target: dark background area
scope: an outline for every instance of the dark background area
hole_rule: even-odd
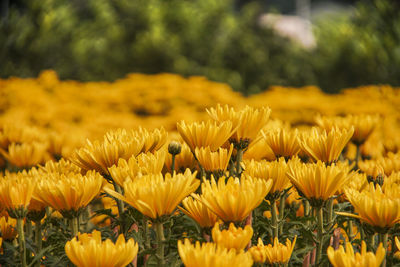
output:
[[[234,89],[247,95],[265,90],[272,85],[294,86],[317,85],[327,92],[333,93],[343,88],[372,84],[400,85],[400,10],[398,1],[388,0],[340,1],[280,0],[255,1],[207,0],[86,0],[27,0],[9,1],[1,0],[0,42],[0,78],[7,78],[12,76],[27,77],[36,77],[41,70],[54,69],[61,79],[73,79],[83,81],[113,80],[121,78],[132,72],[152,73],[171,72],[186,76],[199,75],[230,84]],[[308,10],[310,15],[302,18],[311,23],[316,45],[305,47],[298,42],[281,34],[262,22],[261,17],[268,13],[301,16],[300,8]]]

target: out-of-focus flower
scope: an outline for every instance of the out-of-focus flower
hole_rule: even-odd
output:
[[[164,215],[170,215],[181,201],[187,196],[196,190],[200,183],[200,181],[194,177],[197,175],[188,170],[183,174],[174,174],[172,177],[170,173],[166,174],[164,178],[162,174],[149,174],[134,180],[128,180],[123,184],[124,192],[124,196],[108,188],[103,189],[108,193],[113,196],[124,201],[138,210],[144,215],[154,219],[158,218]]]
[[[367,252],[366,244],[362,240],[361,247],[361,252],[355,254],[351,243],[349,242],[346,243],[346,252],[342,245],[336,251],[332,246],[328,247],[327,253],[330,263],[335,267],[347,267],[360,266],[379,267],[381,264],[385,256],[385,250],[380,242],[375,255],[373,252]]]
[[[28,206],[32,197],[35,186],[34,180],[27,176],[26,172],[22,172],[15,174],[8,174],[3,178],[0,179],[0,207],[7,209],[10,216],[14,218],[24,218],[26,214]]]
[[[266,132],[262,131],[262,134],[265,140],[268,145],[273,151],[276,158],[284,157],[286,159],[290,158],[297,155],[301,149],[298,142],[298,133],[297,129],[295,130],[288,130],[282,128]]]
[[[218,223],[216,223],[212,230],[212,236],[213,242],[219,245],[228,249],[234,249],[238,252],[243,251],[249,243],[251,239],[253,234],[253,230],[251,226],[247,225],[243,228],[240,227],[236,228],[234,224],[230,222],[229,228],[221,231]]]
[[[183,262],[186,267],[214,267],[237,266],[249,267],[253,265],[253,261],[250,254],[246,252],[242,251],[238,253],[233,249],[228,250],[228,249],[217,245],[213,243],[205,243],[201,244],[197,241],[195,245],[192,245],[188,239],[184,239],[184,244],[180,239],[178,242],[178,248],[179,254]]]
[[[182,201],[182,204],[184,208],[178,207],[181,211],[194,220],[203,228],[210,228],[214,226],[218,219],[218,217],[205,205],[200,201],[193,198],[189,196]],[[201,199],[201,196],[196,197]]]
[[[286,173],[288,169],[284,158],[280,158],[279,161],[268,162],[266,161],[251,161],[246,163],[245,171],[244,171],[243,175],[248,175],[254,178],[258,178],[266,180],[271,179],[273,182],[272,187],[268,195],[274,198],[279,197],[281,192],[290,187],[291,184],[289,179],[287,178]]]
[[[377,230],[381,232],[386,232],[397,223],[400,222],[400,198],[397,190],[397,197],[395,196],[396,191],[392,191],[392,194],[383,192],[381,187],[378,185],[374,186],[371,182],[368,187],[361,192],[349,188],[344,190],[347,198],[354,208],[355,213],[357,214],[341,212],[337,212],[337,214],[357,218],[366,223],[372,226]]]
[[[16,220],[10,217],[3,216],[0,220],[0,230],[1,236],[3,240],[13,240],[17,235],[16,224]]]
[[[272,186],[272,180],[254,179],[250,177],[240,179],[231,177],[226,181],[226,177],[221,177],[217,183],[213,176],[210,180],[205,180],[202,184],[202,193],[201,198],[196,195],[192,195],[193,197],[202,202],[220,218],[225,222],[241,222],[249,215],[251,211],[261,204],[264,198],[268,193]]]
[[[221,148],[220,148],[215,152],[211,152],[210,147],[202,148],[196,148],[195,153],[196,156],[198,160],[202,166],[205,170],[210,172],[219,173],[222,175],[224,174],[228,166],[232,153],[233,149],[233,145],[231,145],[229,149],[229,150]]]
[[[354,127],[354,133],[351,139],[354,144],[359,146],[363,144],[368,138],[371,134],[378,123],[379,117],[365,114],[359,114],[357,115],[348,115],[345,117],[317,117],[316,122],[327,131],[331,130],[333,128],[337,127],[341,129],[349,129],[350,127]]]
[[[73,174],[71,173],[67,175],[61,174],[51,173],[46,176],[45,179],[38,181],[36,190],[33,198],[44,203],[49,206],[58,211],[66,218],[74,217],[94,199],[99,194],[103,184],[103,179],[99,174],[93,171],[89,171],[84,176],[80,174]]]
[[[215,151],[225,143],[232,134],[234,130],[231,122],[225,122],[219,123],[208,121],[206,122],[186,124],[184,120],[177,124],[177,129],[183,139],[190,148],[193,153],[196,147],[210,147],[211,151]]]
[[[229,105],[221,106],[219,103],[216,108],[207,109],[207,113],[215,120],[221,122],[229,121],[232,122],[233,128],[236,130],[231,137],[230,140],[238,144],[241,142],[245,141],[249,143],[253,141],[260,131],[268,122],[271,111],[269,107],[255,108],[247,106],[243,109],[239,111],[235,111],[234,108],[227,106]]]
[[[132,156],[128,161],[122,158],[118,160],[118,165],[113,165],[109,170],[110,175],[112,178],[118,185],[123,186],[123,183],[128,179],[134,179],[140,176],[150,174],[156,174],[161,173],[162,169],[164,165],[165,155],[165,151],[158,151],[153,154],[149,152],[140,154],[136,157]]]
[[[345,129],[340,130],[336,128],[331,129],[329,132],[325,131],[320,132],[317,128],[313,128],[310,133],[303,133],[299,139],[299,143],[301,147],[310,157],[316,161],[320,160],[321,161],[327,164],[330,164],[337,161],[343,149],[349,141],[353,134],[355,128]]]
[[[395,154],[391,153],[387,153],[389,154],[385,157],[382,156],[376,159],[372,160],[367,160],[359,162],[359,168],[364,172],[368,172],[368,170],[372,169],[376,166],[378,165],[382,167],[386,176],[388,176],[395,172],[396,172],[400,171],[400,153]]]
[[[347,169],[336,165],[327,166],[319,160],[317,163],[311,164],[305,164],[298,162],[293,162],[288,164],[289,171],[288,169],[287,175],[291,182],[296,188],[300,194],[307,198],[311,203],[311,205],[318,205],[332,197],[341,189],[354,173],[349,174]]]
[[[61,174],[76,173],[80,173],[81,169],[76,165],[69,161],[63,158],[57,162],[53,161],[47,161],[44,166],[39,166],[40,170],[46,173],[57,173]]]
[[[292,243],[288,238],[285,245],[279,242],[277,238],[275,237],[273,245],[269,244],[270,245],[264,245],[260,237],[258,240],[258,245],[254,246],[249,249],[249,253],[252,255],[254,262],[260,263],[275,264],[284,264],[289,262],[291,255],[295,245],[297,236],[296,235]]]
[[[355,173],[352,177],[352,178],[348,180],[348,181],[343,187],[339,188],[338,192],[337,193],[341,196],[337,199],[347,201],[346,195],[344,191],[346,188],[350,188],[359,191],[361,191],[368,186],[368,182],[366,174],[362,173]]]
[[[80,234],[75,238],[65,244],[65,250],[66,254],[73,264],[79,267],[123,267],[127,266],[136,257],[138,250],[138,244],[132,239],[125,241],[123,234],[119,235],[115,245],[109,238],[102,242],[101,237],[101,232],[95,230],[90,234]]]
[[[264,159],[270,161],[272,161],[276,159],[274,152],[272,150],[266,142],[265,139],[262,139],[255,143],[250,143],[248,149],[244,152],[243,157],[244,160],[252,160],[252,159],[256,160],[260,160]]]
[[[20,144],[14,143],[10,144],[7,151],[1,149],[0,152],[4,156],[6,160],[14,166],[21,168],[28,168],[44,162],[48,156],[46,151],[47,145],[42,143],[35,142],[31,143],[24,143]]]

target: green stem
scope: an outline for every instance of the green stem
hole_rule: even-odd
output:
[[[35,222],[35,241],[37,249],[37,253],[39,254],[42,249],[42,241],[41,226],[41,222],[42,221],[38,220],[36,221]],[[39,258],[37,265],[39,267],[41,266],[41,263]]]
[[[145,239],[144,246],[145,244],[145,249],[149,249],[151,247],[150,242],[150,235],[149,231],[148,222],[146,217],[144,217],[143,220],[144,237]]]
[[[278,227],[278,220],[277,209],[276,200],[273,200],[271,204],[271,226],[273,231],[272,242],[273,243],[275,239],[275,238],[279,238],[278,235],[279,230]]]
[[[238,150],[237,148],[236,166],[236,173],[237,177],[241,177],[242,170],[241,163],[243,155],[243,149],[239,148]]]
[[[163,267],[165,266],[164,251],[164,245],[165,239],[164,234],[163,223],[161,222],[156,222],[154,225],[156,229],[157,241],[157,249],[156,253],[158,264],[157,266]]]
[[[323,223],[323,206],[319,206],[317,210],[317,234],[318,244],[316,257],[315,266],[319,266],[319,262],[321,261],[323,245],[323,230],[324,232]]]
[[[349,235],[348,233],[348,237],[350,244],[353,240],[354,236],[353,223],[352,219],[348,219],[348,229],[349,229],[348,231]]]
[[[22,267],[26,267],[27,266],[26,259],[26,250],[25,235],[23,227],[23,218],[17,218],[17,227],[19,246],[19,252],[21,261],[21,265]]]
[[[383,247],[385,250],[385,256],[381,265],[381,267],[386,267],[386,260],[388,252],[388,233],[384,233],[386,234],[379,234],[380,243],[381,241],[383,245]]]
[[[308,200],[304,199],[303,203],[304,207],[304,215],[306,218],[310,216],[310,204]],[[307,219],[306,224],[308,227],[310,222]]]
[[[176,155],[174,154],[172,154],[172,158],[171,169],[171,173],[173,176],[175,169],[175,159]]]
[[[32,224],[31,220],[27,219],[26,218],[25,224],[26,222],[26,238],[32,238]]]
[[[279,220],[280,224],[279,229],[279,235],[283,233],[283,223],[284,213],[286,201],[287,193],[285,193],[280,197],[279,214]]]
[[[75,216],[74,217],[70,219],[70,223],[72,234],[73,237],[77,236],[79,231],[78,218],[79,217]]]
[[[332,198],[330,198],[327,203],[328,213],[328,215],[327,222],[329,226],[334,222],[332,222],[333,218],[334,204],[334,199]]]
[[[118,199],[116,199],[118,210],[118,212],[120,220],[120,233],[124,234],[125,237],[124,217],[124,203],[122,200]],[[115,187],[116,192],[122,195],[122,189],[118,184],[113,181],[114,189]]]

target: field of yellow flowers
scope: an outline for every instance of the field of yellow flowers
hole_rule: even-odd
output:
[[[86,267],[153,266],[228,267],[241,266],[395,266],[400,264],[400,90],[387,86],[369,86],[344,90],[338,95],[327,95],[316,87],[296,88],[274,87],[263,93],[246,98],[232,91],[229,86],[199,77],[184,78],[173,74],[146,75],[134,73],[112,83],[60,81],[54,71],[45,71],[36,79],[11,78],[0,81],[0,200],[1,266],[73,266]]]

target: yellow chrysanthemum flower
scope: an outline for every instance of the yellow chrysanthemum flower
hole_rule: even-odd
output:
[[[138,210],[143,214],[153,219],[159,218],[164,215],[170,215],[181,201],[187,196],[195,191],[201,182],[195,178],[196,173],[191,173],[189,169],[183,174],[175,174],[172,176],[168,172],[164,178],[162,174],[149,174],[133,180],[128,180],[123,184],[124,192],[124,196],[108,188],[104,188],[106,192],[115,197],[124,201]]]
[[[92,142],[88,140],[85,146],[76,151],[75,156],[71,160],[83,170],[87,171],[94,170],[107,177],[109,174],[108,168],[118,164],[119,158],[128,159],[132,156],[137,156],[143,149],[145,141],[144,139],[133,131],[127,131],[123,129],[119,129],[116,131],[109,132],[104,136],[104,140],[101,142],[97,140],[92,143]]]
[[[386,176],[388,176],[395,172],[396,172],[400,171],[400,153],[395,154],[393,153],[387,153],[389,154],[385,157],[380,157],[374,160],[367,160],[359,162],[359,167],[363,172],[367,172],[369,169],[373,168],[378,165],[382,167]]]
[[[71,173],[66,175],[62,174],[52,173],[48,174],[43,180],[38,181],[37,186],[33,198],[45,204],[62,213],[64,217],[68,218],[74,216],[81,211],[81,209],[85,207],[99,194],[103,184],[103,179],[99,174],[93,171],[89,171],[84,175]]]
[[[275,237],[273,246],[270,244],[265,246],[259,237],[257,246],[254,246],[249,249],[249,253],[252,255],[254,262],[260,263],[273,264],[284,264],[289,262],[291,255],[295,245],[297,236],[296,235],[292,242],[287,238],[286,245],[279,243],[278,239]]]
[[[368,182],[367,177],[365,173],[355,173],[352,177],[352,178],[348,180],[348,181],[343,187],[339,188],[338,193],[339,196],[340,194],[339,200],[343,200],[347,201],[347,199],[344,191],[346,188],[350,188],[359,191],[361,191],[368,186]]]
[[[195,153],[196,156],[198,160],[202,166],[206,171],[213,172],[218,172],[222,175],[224,174],[228,166],[232,153],[233,149],[233,145],[231,145],[229,149],[229,150],[221,148],[219,148],[216,152],[212,152],[210,148],[211,147],[201,148],[196,148]]]
[[[248,267],[252,266],[253,262],[250,254],[246,252],[242,251],[238,253],[233,249],[228,250],[213,243],[205,243],[201,244],[197,241],[195,245],[192,245],[188,239],[185,239],[183,244],[181,240],[178,241],[178,251],[181,258],[183,262],[186,267],[216,267],[235,266]]]
[[[347,169],[336,165],[327,166],[320,161],[313,164],[305,164],[298,162],[291,162],[287,165],[289,169],[287,175],[291,182],[301,194],[309,200],[310,200],[312,205],[317,205],[335,195],[345,184],[351,177],[353,173],[349,174]]]
[[[76,173],[80,173],[81,169],[76,165],[69,161],[62,158],[62,159],[56,162],[54,161],[47,161],[44,166],[39,166],[40,170],[46,173],[57,173],[61,174]]]
[[[249,215],[251,211],[261,204],[264,198],[268,193],[272,186],[272,180],[255,179],[250,177],[240,179],[231,177],[226,181],[225,177],[220,177],[217,183],[212,175],[211,180],[205,180],[202,184],[202,193],[201,198],[193,194],[192,196],[196,199],[202,202],[220,218],[225,222],[241,222]]]
[[[274,153],[265,140],[266,139],[262,139],[255,143],[253,141],[249,146],[247,150],[244,152],[243,157],[244,160],[253,160],[251,159],[257,160],[261,160],[266,159],[264,160],[272,161],[276,159],[276,157]]]
[[[181,211],[194,220],[203,228],[210,228],[214,226],[218,219],[218,217],[205,205],[202,202],[195,199],[189,196],[182,201],[182,204],[184,208],[178,207]],[[199,199],[202,196],[198,196]]]
[[[375,255],[373,252],[366,252],[366,245],[364,241],[362,241],[361,249],[361,253],[354,253],[354,251],[351,243],[349,242],[346,243],[346,252],[342,245],[336,251],[332,246],[328,247],[327,253],[329,260],[334,267],[352,267],[357,266],[362,267],[366,266],[371,267],[379,267],[384,259],[385,255],[385,250],[380,242]]]
[[[17,235],[16,225],[17,221],[14,219],[10,217],[3,216],[0,220],[0,230],[1,236],[3,239],[4,240],[13,240]]]
[[[190,148],[193,153],[196,147],[210,147],[211,151],[215,151],[225,143],[232,134],[235,129],[232,128],[232,122],[224,122],[219,124],[215,122],[208,121],[206,122],[186,124],[184,120],[177,124],[177,129],[183,139]]]
[[[78,267],[124,267],[131,263],[136,256],[138,251],[138,244],[132,239],[125,241],[123,234],[119,235],[115,245],[109,238],[102,242],[101,237],[101,232],[95,230],[90,234],[80,234],[75,238],[65,244],[65,250],[66,254],[73,264],[74,264]]]
[[[279,197],[280,193],[291,186],[290,180],[287,178],[286,173],[288,169],[287,165],[284,158],[280,158],[279,161],[268,162],[266,161],[254,161],[246,162],[245,166],[245,170],[243,175],[248,175],[255,178],[259,178],[265,180],[272,179],[273,183],[269,195],[276,195],[276,197]]]
[[[21,218],[25,217],[28,206],[32,197],[33,192],[35,188],[35,181],[24,172],[23,173],[11,174],[6,174],[6,176],[0,179],[0,207],[7,209],[10,216],[14,218]]]
[[[387,231],[397,223],[400,222],[400,198],[398,194],[399,190],[393,191],[383,192],[382,188],[378,185],[374,186],[371,182],[368,187],[361,192],[350,188],[344,190],[347,198],[354,208],[355,214],[351,213],[337,212],[337,214],[357,218],[366,223],[376,228],[380,231]]]
[[[262,131],[262,134],[265,140],[268,145],[273,151],[276,158],[284,157],[285,159],[295,156],[299,153],[301,149],[298,140],[298,130],[287,130],[280,128],[281,129],[276,129],[272,131],[268,131],[266,132]]]
[[[301,147],[310,157],[316,161],[320,160],[325,163],[329,164],[337,161],[343,149],[349,141],[353,134],[354,128],[340,130],[336,128],[331,129],[329,132],[325,131],[320,132],[317,128],[313,128],[310,133],[303,133],[300,138],[299,143]]]
[[[145,128],[139,127],[139,128],[135,133],[136,135],[141,136],[144,140],[144,144],[143,148],[141,152],[143,153],[150,152],[150,153],[154,153],[159,150],[166,144],[168,136],[168,134],[162,126],[160,129],[154,129],[153,131],[149,131]]]
[[[244,229],[240,227],[236,228],[234,224],[230,222],[229,228],[221,231],[218,223],[216,223],[212,230],[212,236],[213,242],[219,245],[228,249],[234,249],[238,252],[243,251],[249,243],[251,239],[253,234],[253,228],[249,225],[245,225]]]
[[[328,131],[336,127],[343,129],[354,127],[354,133],[351,140],[355,145],[362,145],[368,138],[371,134],[378,123],[379,117],[365,114],[361,114],[357,115],[348,115],[345,117],[317,117],[316,120],[317,124],[323,128]]]
[[[271,111],[271,109],[267,107],[258,108],[254,108],[247,106],[243,109],[239,111],[235,111],[233,108],[228,106],[229,105],[221,106],[219,103],[216,108],[211,108],[206,110],[209,115],[216,121],[221,122],[228,121],[232,122],[233,128],[237,130],[234,133],[231,137],[236,143],[240,143],[242,141],[247,140],[247,142],[252,142],[256,137],[260,131],[268,122]]]
[[[158,151],[153,154],[149,152],[140,154],[136,157],[132,156],[128,161],[122,158],[118,160],[118,165],[112,166],[109,170],[110,175],[112,178],[118,185],[123,186],[123,183],[128,179],[135,179],[136,177],[148,174],[156,174],[161,173],[164,165],[165,155],[165,151]]]
[[[0,136],[0,148],[5,150],[13,143],[17,144],[38,142],[40,143],[44,141],[42,132],[39,129],[23,125],[12,123],[14,124],[6,124],[1,127]]]
[[[31,143],[26,143],[18,144],[14,143],[10,144],[7,151],[0,149],[1,154],[5,157],[6,160],[14,166],[21,168],[28,168],[44,162],[48,156],[47,151],[46,153],[47,146],[46,144],[35,142]]]

